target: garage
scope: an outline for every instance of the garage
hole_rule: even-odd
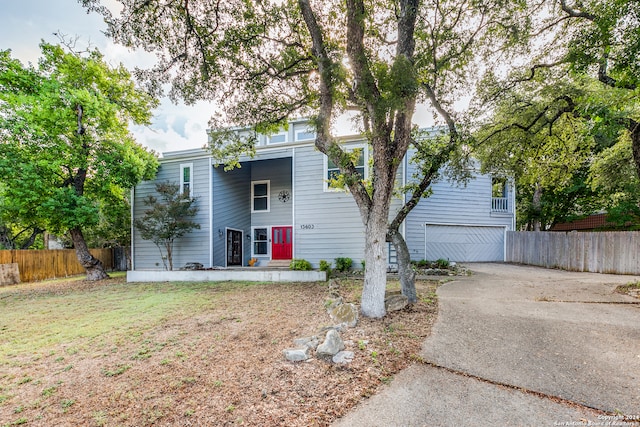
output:
[[[425,259],[429,260],[446,259],[459,262],[473,262],[504,261],[504,252],[505,226],[481,226],[457,225],[425,224],[425,231]]]

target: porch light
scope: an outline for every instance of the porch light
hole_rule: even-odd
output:
[[[220,238],[222,238],[224,234],[222,230],[220,229],[218,229],[218,234]]]

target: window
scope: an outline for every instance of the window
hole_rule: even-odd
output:
[[[282,131],[276,134],[275,134],[268,137],[268,144],[284,143],[287,142],[287,138],[288,132],[286,131]]]
[[[270,197],[270,181],[252,181],[252,212],[268,212],[270,209],[270,205],[269,201]]]
[[[193,191],[193,179],[192,175],[193,165],[194,164],[191,163],[187,164],[180,164],[180,194],[186,194],[192,197]]]
[[[305,128],[303,129],[297,130],[295,136],[295,140],[298,141],[312,140],[316,138],[316,135],[314,130]]]
[[[338,188],[331,184],[330,180],[336,179],[340,175],[340,171],[336,164],[325,155],[326,174],[325,175],[325,190],[338,190]],[[347,153],[358,150],[359,155],[355,163],[356,170],[362,179],[366,179],[367,175],[367,171],[365,165],[366,151],[366,147],[362,146],[352,147],[346,149]]]
[[[268,255],[268,237],[269,233],[267,228],[253,228],[253,239],[252,254],[253,256],[260,255]]]
[[[506,197],[507,189],[507,182],[505,178],[494,178],[496,177],[492,178],[492,197],[500,197],[498,198]]]

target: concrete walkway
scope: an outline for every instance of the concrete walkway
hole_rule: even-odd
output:
[[[472,276],[458,278],[441,286],[438,291],[440,310],[432,335],[425,343],[422,355],[427,363],[408,368],[395,377],[393,383],[333,425],[338,426],[477,426],[640,425],[640,300],[613,292],[616,286],[640,279],[636,277],[587,273],[578,273],[502,264],[471,264]]]

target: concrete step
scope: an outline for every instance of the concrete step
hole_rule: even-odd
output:
[[[272,260],[268,263],[267,267],[274,268],[289,268],[291,261],[292,260]]]

